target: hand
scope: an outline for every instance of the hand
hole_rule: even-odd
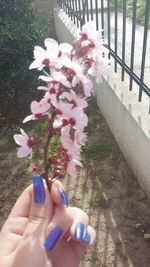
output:
[[[95,236],[95,232],[93,228],[88,225],[88,216],[80,209],[72,207],[66,208],[67,202],[67,198],[62,185],[58,180],[52,186],[51,193],[44,187],[41,180],[37,179],[34,183],[34,187],[31,185],[24,191],[17,201],[2,229],[0,235],[0,266],[5,267],[75,267],[79,266],[80,261],[88,245],[93,243]]]

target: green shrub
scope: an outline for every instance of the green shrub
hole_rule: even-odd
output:
[[[27,111],[27,107],[29,110],[29,104],[32,98],[37,90],[35,89],[37,85],[36,84],[37,77],[36,72],[29,71],[28,68],[33,59],[33,47],[38,44],[38,45],[42,45],[44,38],[48,35],[50,24],[49,26],[49,22],[45,21],[37,11],[31,7],[31,4],[29,0],[1,0],[0,3],[0,72],[0,126],[2,127],[7,122],[10,126],[18,121],[24,117]]]
[[[144,24],[145,14],[145,5],[146,1],[144,0],[138,0],[137,3],[137,9],[136,20],[137,24],[142,25]],[[133,0],[127,0],[127,16],[132,18],[133,14]],[[122,12],[123,6],[123,1],[125,0],[118,0],[118,7],[121,12]],[[114,6],[115,1],[116,0],[111,0],[111,2]],[[150,18],[149,21],[150,23]],[[150,24],[149,25],[150,27]]]

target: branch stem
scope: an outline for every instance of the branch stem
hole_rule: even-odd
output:
[[[49,192],[51,189],[51,182],[50,182],[48,177],[50,164],[48,161],[48,150],[51,138],[52,138],[51,129],[51,120],[49,123],[49,126],[47,138],[44,148],[44,172],[43,178],[45,179],[48,190]]]

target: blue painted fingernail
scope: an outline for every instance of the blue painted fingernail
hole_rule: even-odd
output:
[[[33,179],[33,184],[34,198],[34,202],[38,204],[43,204],[45,201],[45,191],[43,182],[43,178],[40,176],[34,176]]]
[[[59,226],[53,229],[44,243],[44,245],[45,249],[49,251],[53,249],[55,245],[63,233],[63,229]]]
[[[68,203],[68,198],[66,192],[61,188],[59,189],[60,195],[60,196],[62,204],[68,207],[69,201]]]
[[[91,240],[91,237],[87,232],[83,240],[84,242],[89,244]]]
[[[81,240],[83,240],[84,230],[85,227],[84,224],[80,223],[78,223],[75,228],[74,238],[77,240],[83,241]]]

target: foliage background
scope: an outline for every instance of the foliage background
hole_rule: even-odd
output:
[[[146,0],[137,0],[137,11],[136,20],[137,24],[143,25],[144,24],[145,14],[145,8]],[[132,18],[133,12],[133,0],[127,0],[127,15]],[[117,2],[119,10],[122,11],[123,3],[124,0],[118,0]],[[111,3],[115,4],[115,0],[111,0]]]
[[[49,21],[45,20],[38,11],[32,8],[30,0],[1,0],[0,3],[0,74],[0,129],[5,125],[11,127],[22,119],[27,113],[31,99],[33,99],[35,94],[37,99],[37,75],[36,71],[29,71],[28,68],[33,59],[33,47],[36,45],[43,45],[43,40],[49,35],[51,36],[52,15],[51,13]]]

